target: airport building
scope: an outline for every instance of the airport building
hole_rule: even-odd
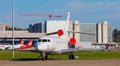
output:
[[[97,26],[97,33],[96,31],[97,35],[96,34],[97,38],[96,38],[98,43],[108,43],[112,42],[113,38],[112,40],[112,25],[110,23],[109,25],[107,21],[103,21],[102,23],[98,23]]]
[[[112,36],[112,25],[107,22],[108,21],[104,21],[102,22],[95,24],[97,23],[80,23],[80,31],[83,32],[95,34],[96,35],[92,35],[80,34],[80,41],[83,42],[92,42],[90,41],[97,43],[111,43],[113,39]],[[109,38],[109,39],[108,40],[108,38]]]
[[[8,26],[9,25],[5,24],[0,23],[0,31],[4,31],[8,30]]]
[[[42,23],[30,24],[29,27],[29,32],[34,33],[46,33],[46,24],[45,23],[47,22],[40,22]]]
[[[80,42],[96,42],[96,37],[97,39],[96,34],[96,33],[97,27],[95,23],[80,23],[80,32],[91,33],[91,34],[95,34],[96,35],[90,35],[84,34],[80,34]]]
[[[30,40],[32,39],[33,41],[33,46],[35,44],[36,40],[37,39],[38,39],[43,36],[45,35],[42,33],[31,33],[27,31],[14,31],[14,40],[15,42],[13,43],[18,44],[20,40],[21,41],[23,38],[25,40],[25,44]],[[0,44],[12,44],[12,31],[0,31]]]
[[[81,23],[78,21],[71,21],[69,25],[69,27],[70,25],[69,30],[79,31],[82,32],[96,34],[94,35],[81,34],[75,33],[76,34],[70,33],[70,37],[71,36],[75,35],[76,39],[81,42],[86,42],[101,43],[111,43],[113,39],[112,36],[112,25],[110,24],[106,21],[101,22],[96,24],[97,23]],[[60,29],[64,29],[66,24],[66,20],[50,20],[43,22],[34,24],[30,24],[29,27],[29,31],[35,33],[33,32],[39,33],[37,32],[43,33],[47,33],[54,32]]]

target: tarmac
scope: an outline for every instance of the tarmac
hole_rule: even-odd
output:
[[[110,59],[108,60],[48,60],[44,61],[40,60],[18,60],[14,61],[6,60],[0,60],[0,66],[120,66],[120,59]]]

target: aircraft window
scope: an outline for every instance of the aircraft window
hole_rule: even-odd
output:
[[[47,39],[42,39],[42,42],[47,42]]]
[[[39,39],[38,42],[41,42],[41,39]]]
[[[50,42],[50,40],[48,39],[40,39],[37,41],[42,42]]]
[[[50,40],[48,38],[48,42],[50,42]]]

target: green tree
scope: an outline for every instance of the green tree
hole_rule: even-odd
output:
[[[115,42],[120,42],[120,30],[116,29],[114,29],[113,34],[114,43]]]

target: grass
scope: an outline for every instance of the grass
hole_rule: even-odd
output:
[[[120,59],[120,51],[88,51],[90,52],[85,52],[75,53],[77,57],[78,55],[79,59]]]
[[[28,52],[22,51],[15,51],[15,59],[18,59],[27,58],[25,59],[30,58],[37,58],[39,55],[39,53]],[[12,51],[10,50],[0,50],[0,60],[11,60],[12,58]]]
[[[90,51],[86,52],[75,52],[75,56],[78,56],[77,60],[78,59],[120,59],[120,51]],[[20,60],[18,59],[25,60],[25,59],[28,60],[34,59],[35,60],[36,59],[37,60],[41,59],[37,57],[41,54],[39,53],[30,52],[20,51],[15,51],[15,59]],[[12,51],[10,50],[0,50],[0,60],[11,60],[12,58]],[[64,59],[68,59],[68,55],[66,54],[62,55],[49,55],[49,59],[58,59],[59,60]]]

